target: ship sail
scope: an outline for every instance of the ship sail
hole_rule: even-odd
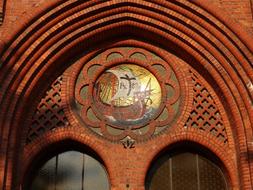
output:
[[[135,76],[130,71],[112,70],[110,70],[106,71],[113,74],[117,77],[118,81],[118,86],[116,94],[111,98],[111,102],[112,101],[120,99],[126,99],[133,98],[136,93],[140,91],[140,87],[141,87],[139,79]]]

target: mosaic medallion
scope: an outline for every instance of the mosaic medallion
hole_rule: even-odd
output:
[[[124,139],[128,139],[136,141],[150,138],[173,126],[178,121],[180,114],[185,107],[186,87],[187,83],[180,65],[165,60],[156,54],[144,49],[133,47],[119,47],[106,50],[95,55],[90,59],[73,66],[66,75],[67,77],[66,85],[74,88],[68,95],[68,102],[72,102],[72,110],[78,122],[73,124],[90,129],[98,135],[114,142],[124,141]]]
[[[156,115],[158,109],[161,103],[161,88],[155,76],[151,72],[144,68],[137,65],[129,64],[121,64],[108,69],[100,76],[96,82],[93,92],[97,113],[107,121],[111,124],[116,127],[123,128],[127,127],[130,128],[133,126],[146,123],[152,118]]]

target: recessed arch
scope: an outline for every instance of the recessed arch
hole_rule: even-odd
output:
[[[151,164],[145,180],[145,189],[182,189],[186,188],[191,189],[205,189],[209,188],[212,189],[216,188],[219,189],[231,189],[230,179],[228,173],[221,160],[213,153],[209,150],[203,146],[193,142],[189,141],[180,141],[168,147],[161,152],[157,155],[156,155]],[[205,172],[208,167],[208,175],[205,176]]]
[[[27,177],[27,184],[23,185],[23,189],[27,189],[34,190],[51,188],[52,186],[56,189],[66,189],[73,188],[80,189],[78,188],[89,189],[100,189],[109,190],[109,183],[106,171],[101,163],[93,157],[85,153],[77,151],[70,150],[58,154],[52,157],[45,161],[41,167],[33,171],[31,176]]]
[[[235,155],[234,155],[232,151],[228,151],[222,144],[221,142],[216,139],[210,134],[206,135],[203,139],[203,132],[197,130],[193,128],[189,129],[186,129],[182,131],[178,131],[172,132],[169,136],[163,135],[160,136],[160,140],[158,145],[155,150],[149,149],[149,154],[147,163],[145,165],[145,171],[142,179],[143,184],[145,184],[146,175],[154,162],[161,156],[167,153],[176,153],[181,151],[180,148],[184,149],[185,148],[189,148],[188,152],[194,152],[199,154],[210,159],[220,167],[224,173],[226,177],[231,188],[237,187],[240,182],[239,175],[236,171],[237,167],[235,163],[233,163],[233,159]],[[151,144],[146,146],[152,146],[152,141]]]
[[[106,187],[110,186],[110,167],[109,160],[106,160],[105,153],[86,137],[78,137],[78,133],[71,130],[66,129],[64,130],[60,129],[56,129],[54,133],[49,134],[45,134],[25,148],[24,152],[23,157],[22,173],[20,177],[20,183],[23,188],[27,188],[31,186],[31,180],[29,179],[34,179],[34,174],[38,172],[43,165],[47,163],[51,159],[55,159],[59,155],[66,153],[70,151],[80,154],[79,157],[83,155],[87,155],[87,158],[91,160],[95,160],[96,164],[100,163],[99,170],[104,169],[105,173],[102,175],[106,174],[108,183]],[[54,137],[58,136],[57,139]],[[61,133],[61,136],[58,134]]]
[[[122,35],[129,37],[134,36],[156,44],[161,44],[166,50],[171,46],[176,47],[189,55],[190,59],[197,60],[194,66],[198,68],[205,68],[205,72],[212,76],[226,100],[226,107],[230,112],[231,117],[234,121],[235,128],[233,133],[240,143],[238,147],[239,153],[244,155],[244,159],[238,158],[239,165],[250,165],[246,161],[249,157],[246,147],[248,141],[252,136],[250,131],[246,136],[246,130],[251,131],[253,111],[251,106],[252,98],[252,90],[246,86],[252,84],[252,47],[250,38],[245,34],[237,29],[236,25],[224,18],[205,2],[197,1],[193,3],[184,0],[180,1],[159,3],[155,2],[149,2],[142,4],[130,1],[121,3],[117,2],[103,3],[96,1],[85,3],[74,1],[69,1],[53,5],[44,12],[36,16],[37,19],[27,20],[26,26],[13,36],[13,40],[3,53],[1,59],[2,64],[0,80],[5,82],[1,84],[0,107],[3,112],[1,116],[1,132],[2,138],[13,137],[7,142],[0,143],[3,148],[18,146],[18,126],[13,130],[14,123],[9,120],[21,121],[25,108],[22,108],[22,102],[27,102],[40,78],[49,70],[53,71],[61,67],[64,59],[70,60],[73,55],[78,56],[84,48],[89,53],[88,47],[100,42],[107,41],[114,37],[120,39]],[[7,164],[7,154],[12,155],[16,154],[10,149],[4,153],[6,157],[2,158],[0,165],[6,169],[2,171],[12,171],[12,167]],[[249,169],[242,171],[242,179],[249,174]],[[11,174],[4,179],[6,183],[12,174]],[[103,10],[103,14],[97,14]],[[246,179],[243,184],[247,185]]]

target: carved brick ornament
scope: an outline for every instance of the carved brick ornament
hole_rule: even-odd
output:
[[[98,136],[114,142],[122,142],[126,148],[132,147],[132,143],[147,140],[160,134],[166,133],[170,130],[180,130],[180,128],[193,128],[204,131],[213,135],[219,140],[226,144],[228,140],[225,127],[224,120],[226,118],[221,110],[222,106],[214,101],[216,95],[206,82],[200,77],[198,73],[183,61],[168,52],[165,57],[152,52],[140,48],[132,47],[117,47],[95,53],[87,59],[74,63],[59,77],[52,84],[38,105],[28,132],[27,143],[31,141],[42,134],[59,127],[68,126],[73,126],[81,128],[85,128],[92,133]]]
[[[54,129],[60,127],[68,126],[70,124],[69,123],[63,110],[62,97],[61,84],[62,86],[62,76],[59,76],[53,83],[46,92],[45,96],[42,98],[33,116],[32,122],[29,128],[27,137],[26,141],[28,143],[46,132]]]

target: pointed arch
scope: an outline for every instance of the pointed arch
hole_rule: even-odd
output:
[[[125,1],[115,1],[107,2],[94,0],[86,2],[72,0],[59,3],[52,4],[38,15],[32,18],[27,18],[26,26],[19,29],[1,56],[0,81],[4,81],[0,87],[0,108],[2,112],[0,119],[0,129],[1,139],[6,139],[0,143],[1,149],[6,150],[0,161],[0,167],[4,168],[0,176],[6,171],[6,177],[0,180],[4,185],[11,181],[13,167],[7,159],[16,154],[13,150],[19,143],[18,132],[21,126],[17,125],[23,118],[26,108],[22,105],[28,105],[32,99],[32,95],[42,78],[67,65],[63,64],[66,60],[70,62],[73,56],[78,57],[105,42],[111,44],[123,39],[139,39],[153,44],[157,44],[167,50],[186,60],[212,83],[220,98],[223,102],[233,124],[233,138],[238,140],[236,147],[238,154],[238,162],[242,187],[249,190],[253,185],[247,182],[252,180],[250,174],[253,170],[250,164],[248,151],[252,151],[253,146],[247,147],[252,138],[253,108],[252,109],[253,96],[252,84],[253,78],[253,71],[252,67],[253,59],[253,53],[252,39],[244,32],[239,30],[236,24],[231,21],[213,7],[207,3],[199,0],[193,2],[182,0],[170,2],[162,1],[136,2],[131,0]]]

